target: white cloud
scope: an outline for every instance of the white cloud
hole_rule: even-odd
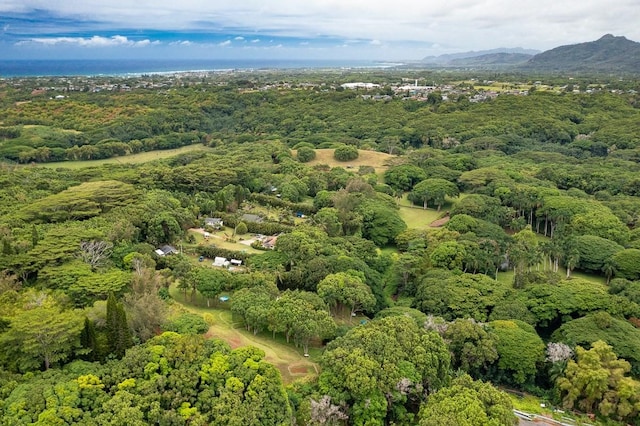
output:
[[[218,46],[224,47],[229,46],[232,44],[231,40],[228,40],[218,43]]]
[[[594,40],[608,32],[640,41],[640,8],[637,0],[518,0],[397,0],[393,2],[378,0],[267,0],[183,0],[179,2],[172,0],[124,0],[69,2],[45,0],[3,0],[0,5],[0,12],[14,12],[49,11],[50,15],[78,20],[86,26],[98,21],[101,28],[133,28],[144,30],[197,31],[225,33],[232,27],[235,33],[255,34],[252,43],[278,36],[289,36],[312,40],[319,37],[337,40],[372,40],[384,47],[400,43],[424,46],[418,54],[418,57],[438,44],[441,52],[516,46],[544,49],[564,44]],[[106,43],[114,44],[118,41],[108,37]],[[86,42],[100,45],[100,39]],[[371,49],[377,44],[370,42]]]
[[[238,36],[234,38],[234,40],[243,41],[244,39],[244,37],[240,36]]]
[[[379,40],[374,40],[376,39],[372,40],[371,40],[369,44],[374,46],[378,46],[382,45],[382,42]]]
[[[47,45],[51,46],[64,44],[69,45],[75,45],[85,47],[104,47],[121,46],[142,47],[150,45],[160,44],[160,41],[151,41],[148,39],[137,41],[131,40],[125,36],[116,35],[111,37],[93,36],[88,38],[78,37],[37,37],[21,42],[21,44],[26,44],[31,43]]]

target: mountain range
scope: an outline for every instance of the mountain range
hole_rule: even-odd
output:
[[[640,74],[640,43],[629,40],[622,36],[615,36],[608,34],[595,41],[557,47],[553,49],[541,52],[519,48],[511,49],[504,48],[484,51],[478,51],[427,57],[422,60],[423,64],[429,66],[453,68],[508,69],[527,71],[554,72],[611,72]]]

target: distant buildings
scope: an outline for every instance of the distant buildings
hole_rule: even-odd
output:
[[[347,89],[359,89],[357,88],[370,89],[379,88],[380,86],[379,84],[371,83],[358,82],[354,83],[345,83],[341,85],[342,88]]]

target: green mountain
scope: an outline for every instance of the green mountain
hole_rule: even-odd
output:
[[[532,58],[532,55],[523,53],[515,53],[499,52],[472,57],[455,59],[450,61],[447,65],[451,67],[464,67],[487,68],[492,68],[519,65],[524,63],[528,60]]]
[[[582,72],[618,72],[640,74],[640,43],[629,40],[622,36],[615,36],[608,34],[595,41],[571,45],[561,46],[536,55],[519,68],[530,70],[541,71]]]

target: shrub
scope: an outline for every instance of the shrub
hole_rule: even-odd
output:
[[[243,235],[247,233],[248,231],[247,225],[243,222],[239,222],[235,228],[235,230],[236,234],[241,235]]]
[[[299,162],[305,163],[315,159],[316,155],[316,153],[314,149],[307,147],[302,147],[298,149],[297,154],[297,158]]]
[[[359,155],[357,148],[348,145],[344,145],[335,149],[334,154],[334,158],[339,161],[351,161],[357,159]]]

